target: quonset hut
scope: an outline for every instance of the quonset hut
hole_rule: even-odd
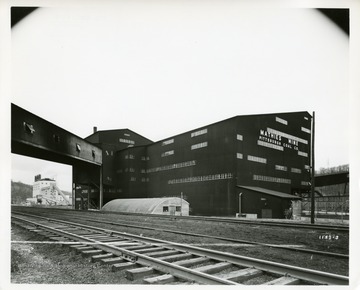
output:
[[[121,198],[146,198],[179,196],[182,194],[190,204],[190,214],[197,215],[234,216],[238,213],[247,214],[256,214],[259,218],[263,217],[284,218],[284,210],[288,208],[292,199],[298,199],[299,194],[310,191],[310,162],[311,116],[308,112],[269,114],[238,116],[206,126],[156,142],[150,140],[128,129],[97,131],[85,139],[103,149],[103,173],[104,203]],[[99,205],[97,189],[90,198]],[[275,202],[268,202],[274,198],[281,201],[281,206],[274,206]],[[251,198],[242,197],[243,192],[245,197],[252,193]]]

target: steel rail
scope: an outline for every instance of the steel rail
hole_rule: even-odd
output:
[[[147,256],[142,254],[129,251],[125,249],[121,249],[110,244],[104,243],[72,233],[67,232],[60,229],[54,229],[54,228],[18,217],[12,217],[23,222],[28,223],[37,227],[45,229],[50,232],[60,235],[67,238],[88,244],[96,248],[115,255],[134,263],[137,263],[143,266],[152,267],[159,271],[170,274],[181,279],[195,281],[202,284],[221,285],[238,285],[238,283],[200,272],[174,264]]]
[[[100,223],[118,226],[128,227],[165,232],[198,237],[209,238],[238,243],[255,245],[286,250],[312,254],[321,255],[339,258],[349,259],[349,255],[338,253],[320,251],[309,249],[295,248],[291,248],[284,246],[273,244],[263,243],[245,240],[240,240],[229,238],[200,234],[191,233],[179,231],[157,228],[145,227],[147,226],[130,225],[121,223],[104,221],[95,221],[96,223]],[[89,221],[95,222],[87,218],[82,218],[84,217],[79,218],[77,217],[78,221],[79,219]]]
[[[111,230],[107,230],[91,226],[65,221],[61,221],[61,222],[69,225],[78,226],[96,231],[105,232],[111,234],[116,234],[140,241],[148,243],[171,246],[172,248],[193,253],[193,254],[205,256],[213,259],[226,261],[237,265],[256,268],[265,272],[275,273],[279,275],[289,275],[301,280],[310,281],[318,284],[331,285],[349,285],[349,277],[330,273],[288,265],[275,262],[267,261],[249,257],[241,256],[233,254],[221,252],[173,242],[164,241],[152,238],[149,238]],[[47,219],[54,221],[58,221],[53,219]]]
[[[106,211],[91,211],[91,213],[105,214],[127,215],[158,217],[156,218],[171,219],[198,220],[217,222],[223,222],[240,224],[259,225],[273,226],[280,227],[284,227],[301,228],[315,230],[339,231],[344,232],[349,232],[349,226],[334,225],[314,224],[309,224],[294,222],[287,222],[265,221],[253,221],[233,218],[221,217],[216,217],[194,216],[168,216],[157,214],[130,213],[124,212]],[[78,211],[80,210],[64,209],[55,209],[61,211]],[[17,205],[12,207],[18,207]]]

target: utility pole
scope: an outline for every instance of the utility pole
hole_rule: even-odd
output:
[[[183,192],[181,192],[181,201],[180,212],[180,216],[182,216],[182,204],[183,196]]]
[[[315,190],[314,192],[315,186],[315,153],[315,145],[315,113],[313,110],[312,125],[311,144],[311,224],[314,224],[315,222]]]

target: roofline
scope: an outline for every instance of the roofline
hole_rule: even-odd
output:
[[[86,139],[97,134],[101,132],[109,132],[120,131],[127,130],[134,133],[135,134],[136,134],[145,139],[151,142],[153,142],[153,141],[134,131],[130,129],[126,128],[121,128],[123,129],[116,129],[102,130],[98,130],[90,135],[84,138],[85,139]]]
[[[180,135],[187,134],[191,132],[205,128],[209,126],[212,126],[223,122],[227,122],[233,119],[249,117],[264,116],[278,115],[285,114],[298,114],[303,113],[308,114],[308,117],[312,118],[312,115],[307,111],[297,111],[295,112],[289,112],[273,113],[253,114],[242,115],[238,115],[212,123],[199,127],[174,135],[171,136],[157,141],[153,142],[154,144],[157,143],[173,138]]]

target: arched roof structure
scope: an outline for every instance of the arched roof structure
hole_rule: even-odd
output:
[[[109,202],[104,205],[102,209],[103,211],[107,211],[126,212],[133,213],[154,214],[158,214],[163,212],[163,206],[177,206],[188,207],[189,203],[183,199],[176,197],[166,197],[162,198],[147,198],[125,199],[116,199]]]

